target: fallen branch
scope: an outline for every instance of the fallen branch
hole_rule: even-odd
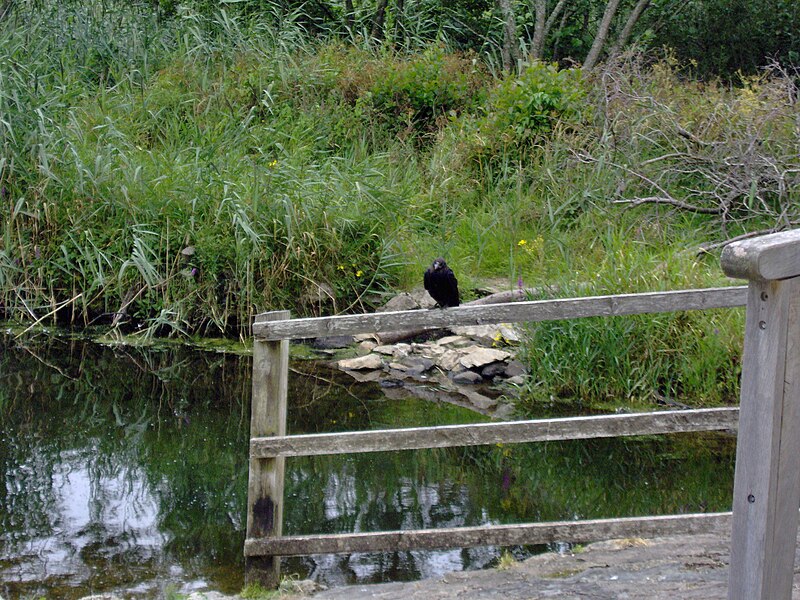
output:
[[[722,214],[722,209],[718,207],[714,208],[696,206],[670,197],[650,196],[652,197],[646,197],[611,201],[614,204],[624,204],[634,206],[648,203],[653,204],[667,204],[683,210],[686,210],[700,214]]]
[[[519,288],[517,289],[504,291],[495,293],[478,299],[463,303],[464,306],[483,305],[525,301],[534,296],[538,296],[542,290],[535,288]],[[425,333],[431,330],[425,329],[417,329],[413,330],[385,332],[378,332],[372,336],[380,345],[389,345],[403,341]],[[447,310],[434,308],[429,310]]]

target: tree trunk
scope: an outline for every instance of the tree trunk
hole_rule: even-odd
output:
[[[546,0],[534,0],[535,17],[534,30],[530,54],[533,59],[542,59],[544,43],[546,32],[545,30],[547,17],[546,12]]]
[[[551,30],[553,25],[561,12],[564,8],[566,6],[567,0],[559,0],[547,20],[545,24],[543,40],[544,41]]]
[[[536,288],[528,289],[517,289],[494,293],[488,296],[467,302],[462,304],[462,306],[473,306],[525,301],[532,297],[538,296],[542,293],[542,289]],[[380,345],[388,345],[403,341],[422,334],[431,330],[423,329],[414,329],[412,330],[385,332],[377,332],[369,336],[377,341]],[[548,287],[548,291],[552,291],[556,288],[550,289]],[[430,310],[441,310],[439,309],[427,309]]]
[[[401,35],[404,16],[404,0],[396,0],[395,15],[395,20],[394,31],[395,43]]]
[[[620,0],[609,0],[607,4],[603,17],[597,32],[592,46],[583,64],[583,70],[590,71],[595,67],[599,59],[602,50],[606,42],[611,24],[620,4]]]
[[[552,56],[552,60],[557,62],[561,60],[560,49],[560,42],[561,38],[559,34],[563,31],[569,14],[569,10],[564,10],[561,19],[555,42],[553,48]]]
[[[371,33],[371,38],[375,40],[379,40],[383,39],[383,32],[386,9],[388,4],[388,0],[379,0],[373,22]]]
[[[4,21],[10,14],[14,4],[14,0],[4,0],[0,6],[0,22]]]
[[[345,24],[349,32],[352,36],[354,27],[354,15],[353,0],[345,0]]]
[[[648,7],[651,1],[652,0],[639,0],[636,6],[630,14],[622,31],[618,37],[616,42],[610,52],[610,56],[616,56],[627,43],[632,31],[641,15]]]
[[[511,72],[512,67],[516,69],[519,59],[519,50],[518,46],[514,13],[511,4],[511,0],[498,0],[501,12],[504,22],[504,37],[502,51],[503,68],[505,72]]]

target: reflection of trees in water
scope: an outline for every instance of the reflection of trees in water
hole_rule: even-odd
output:
[[[172,349],[111,348],[60,338],[48,338],[22,348],[7,348],[0,356],[0,387],[6,400],[0,407],[3,426],[0,460],[5,485],[0,485],[0,553],[8,556],[23,555],[36,538],[51,539],[51,547],[70,535],[79,540],[71,558],[86,567],[104,565],[123,577],[128,563],[143,566],[138,579],[147,579],[147,569],[168,568],[144,556],[149,524],[135,524],[144,507],[151,512],[159,533],[156,545],[159,554],[168,553],[193,569],[202,571],[221,555],[229,555],[228,564],[239,566],[243,539],[242,512],[245,502],[250,381],[248,361],[231,356]],[[70,509],[63,500],[64,491],[82,492],[87,521],[77,530],[69,530]],[[124,510],[127,522],[116,528],[113,520]],[[136,561],[124,560],[134,551]]]
[[[231,592],[241,586],[249,437],[250,359],[230,355],[166,348],[107,347],[63,338],[50,337],[0,352],[0,473],[0,556],[30,562],[35,556],[19,559],[35,540],[74,538],[58,541],[75,559],[123,582],[144,581],[177,563],[189,578],[202,577]],[[705,434],[634,440],[605,440],[296,458],[287,461],[285,528],[287,534],[370,531],[644,514],[728,509],[730,501],[734,441],[728,436]],[[289,381],[289,430],[294,433],[459,423],[484,418],[452,405],[412,400],[387,400],[377,386],[365,386],[317,363],[299,363]],[[495,555],[494,549],[480,549],[313,557],[288,560],[289,568],[303,569],[332,583],[416,578],[459,568],[485,566]],[[85,478],[87,521],[78,532],[68,530],[63,496]],[[112,584],[94,580],[95,590]]]

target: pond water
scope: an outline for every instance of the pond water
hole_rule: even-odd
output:
[[[6,598],[76,598],[103,591],[144,598],[209,589],[235,594],[243,585],[251,358],[178,346],[155,348],[101,344],[54,333],[17,341],[8,332],[0,338],[0,595]],[[288,459],[284,527],[285,534],[368,531],[723,510],[730,508],[735,441],[731,435],[714,433],[615,440],[600,440]],[[450,404],[412,398],[389,400],[376,384],[360,384],[318,362],[292,361],[289,396],[289,432],[302,433],[475,422],[486,417]],[[503,549],[491,548],[320,556],[286,559],[281,570],[332,585],[413,579],[494,565]],[[519,557],[542,549],[512,548]]]

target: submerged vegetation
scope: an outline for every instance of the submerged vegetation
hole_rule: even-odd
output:
[[[507,76],[494,71],[484,56],[439,41],[405,45],[413,51],[308,33],[301,13],[252,16],[171,5],[172,15],[156,14],[145,5],[106,2],[60,3],[22,3],[0,25],[0,201],[4,215],[0,237],[0,317],[30,323],[104,324],[143,335],[223,335],[245,338],[255,312],[288,308],[300,315],[372,310],[392,291],[416,285],[432,256],[445,255],[468,291],[488,280],[581,293],[647,291],[725,284],[714,253],[721,242],[750,232],[794,226],[800,219],[796,73],[780,65],[733,84],[691,81],[674,57],[630,50],[589,73],[536,61]],[[573,396],[605,398],[609,394],[646,400],[654,393],[712,404],[735,399],[742,315],[730,311],[717,314],[542,325],[533,332],[528,354],[539,381],[529,395],[532,403]]]

